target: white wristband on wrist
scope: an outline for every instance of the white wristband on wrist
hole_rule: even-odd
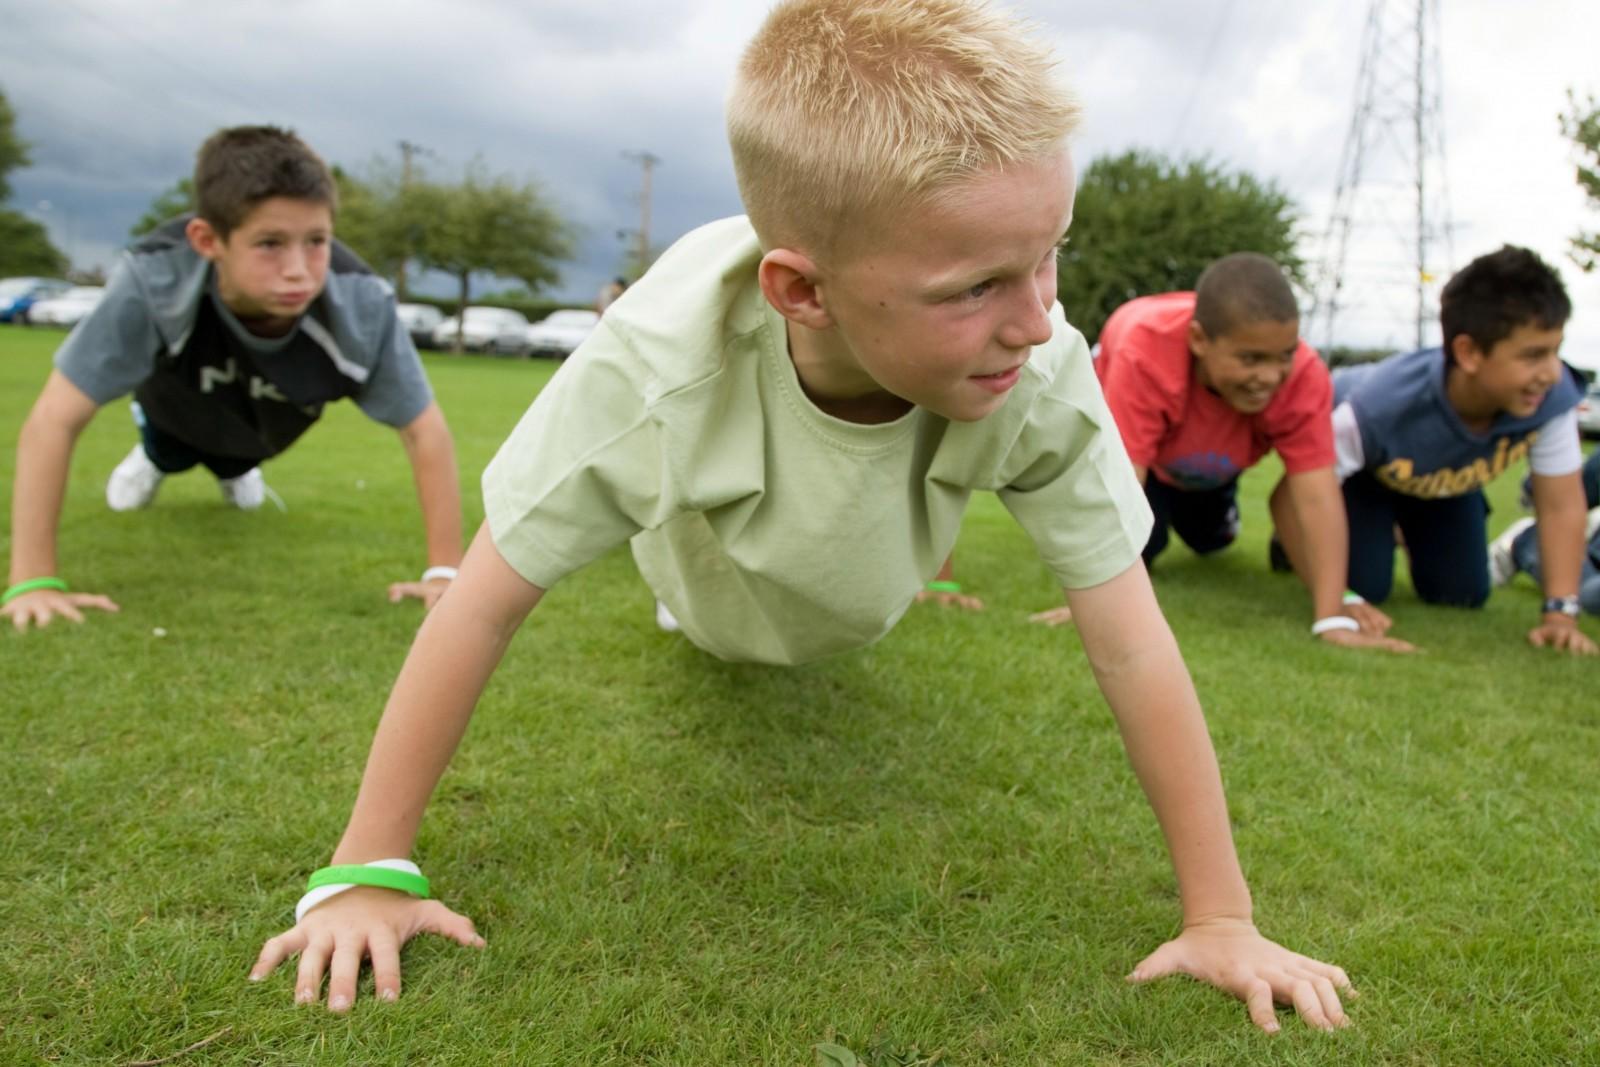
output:
[[[1347,590],[1343,595],[1342,603],[1346,606],[1363,604],[1367,602],[1361,595],[1353,591]]]
[[[1330,631],[1343,630],[1356,632],[1360,630],[1360,624],[1354,619],[1347,616],[1338,615],[1321,618],[1315,621],[1311,627],[1311,635],[1320,636]]]
[[[314,907],[337,895],[355,887],[355,883],[335,883],[308,890],[296,905],[295,914],[296,923],[302,920],[305,914]],[[393,869],[420,876],[420,868],[413,862],[404,858],[370,861],[363,866]]]
[[[456,567],[444,565],[428,567],[423,573],[420,580],[424,583],[437,579],[452,581],[457,577],[458,571]]]

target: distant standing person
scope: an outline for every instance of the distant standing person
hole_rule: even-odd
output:
[[[627,281],[620,275],[603,285],[598,295],[596,303],[596,311],[603,315],[606,310],[627,288]]]
[[[146,507],[166,477],[202,464],[216,477],[225,503],[244,510],[259,508],[267,492],[259,464],[289,448],[320,416],[324,404],[349,397],[371,418],[396,428],[413,469],[425,525],[428,563],[420,581],[391,584],[390,598],[418,597],[431,607],[455,573],[461,554],[461,511],[452,439],[407,332],[400,325],[391,289],[333,237],[336,189],[325,163],[293,133],[272,127],[237,127],[216,132],[199,150],[195,174],[198,212],[159,227],[124,253],[102,301],[57,350],[54,367],[20,434],[13,499],[10,580],[0,610],[20,630],[62,616],[82,622],[82,609],[119,610],[107,596],[72,592],[58,574],[56,537],[71,455],[78,436],[103,404],[132,393],[140,441],[110,475],[105,499],[114,512]]]
[[[1393,581],[1397,525],[1404,540],[1413,585],[1423,602],[1477,608],[1490,592],[1486,527],[1488,508],[1482,487],[1526,459],[1530,468],[1545,595],[1539,623],[1528,632],[1529,643],[1588,655],[1600,651],[1577,625],[1586,508],[1580,470],[1583,462],[1575,411],[1582,394],[1576,373],[1558,355],[1572,304],[1557,273],[1528,249],[1508,246],[1474,260],[1449,280],[1440,296],[1443,345],[1340,370],[1335,376],[1334,433],[1350,530],[1350,588],[1375,604],[1387,600]],[[1298,531],[1279,527],[1292,559]]]

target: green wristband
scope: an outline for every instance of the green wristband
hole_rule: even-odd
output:
[[[27,593],[41,589],[49,589],[65,592],[70,591],[66,581],[56,577],[48,576],[31,579],[17,583],[6,590],[4,594],[0,596],[0,607],[8,604],[13,600]]]
[[[925,587],[928,591],[942,593],[960,593],[962,588],[959,582],[948,580],[933,580],[926,583]]]
[[[326,885],[344,883],[378,887],[402,891],[422,899],[429,898],[430,882],[422,875],[388,868],[363,865],[339,865],[322,868],[313,873],[308,880],[307,887],[308,892]]]

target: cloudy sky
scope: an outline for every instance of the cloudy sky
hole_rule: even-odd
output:
[[[14,206],[42,219],[78,265],[106,264],[152,197],[190,169],[196,145],[217,126],[264,121],[292,126],[326,157],[358,171],[406,140],[425,147],[424,166],[447,177],[478,155],[494,170],[536,179],[584,233],[578,260],[566,266],[560,293],[585,301],[624,261],[622,230],[638,225],[640,169],[625,153],[648,151],[661,158],[654,185],[652,239],[662,244],[702,222],[739,211],[721,120],[722,99],[738,53],[766,10],[765,0],[275,0],[56,0],[48,5],[1,0],[0,81],[33,148],[33,167],[13,174]],[[1278,182],[1300,205],[1308,255],[1319,255],[1355,101],[1367,0],[1076,0],[1024,0],[1008,5],[1037,22],[1087,111],[1076,149],[1080,162],[1133,147],[1210,159]],[[1440,18],[1445,183],[1453,226],[1432,267],[1439,276],[1505,241],[1529,245],[1560,266],[1578,306],[1566,345],[1569,359],[1600,366],[1600,276],[1583,276],[1565,257],[1566,239],[1581,226],[1600,227],[1600,214],[1586,208],[1572,176],[1574,158],[1556,123],[1569,89],[1600,94],[1600,5],[1590,0],[1450,0]],[[1355,305],[1339,329],[1346,341],[1405,345],[1413,338],[1408,209],[1397,197],[1404,171],[1399,130],[1379,128],[1363,172],[1372,182],[1348,258],[1347,292]],[[1414,15],[1414,0],[1388,0],[1392,28]]]

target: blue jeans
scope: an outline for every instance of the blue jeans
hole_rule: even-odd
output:
[[[1589,541],[1580,572],[1579,597],[1581,609],[1591,614],[1600,615],[1600,530]],[[1537,524],[1522,531],[1512,542],[1512,557],[1518,569],[1527,573],[1537,582],[1542,582]],[[1600,507],[1600,450],[1595,450],[1582,467],[1582,478],[1587,504],[1590,509]]]
[[[1152,472],[1147,474],[1145,492],[1154,517],[1152,532],[1142,555],[1147,567],[1167,547],[1170,527],[1197,554],[1204,555],[1217,551],[1233,543],[1239,530],[1239,514],[1236,501],[1237,479],[1212,489],[1191,491],[1177,489],[1162,483]]]
[[[1489,594],[1486,528],[1488,504],[1481,490],[1454,497],[1425,499],[1407,496],[1384,487],[1366,471],[1348,477],[1343,486],[1349,529],[1349,588],[1374,604],[1387,600],[1393,584],[1396,525],[1405,539],[1413,585],[1423,602],[1475,608],[1483,605]]]
[[[132,410],[134,420],[139,429],[145,453],[155,467],[166,475],[187,471],[197,465],[203,465],[221,481],[241,476],[258,465],[257,461],[213,455],[205,453],[166,433],[151,424],[138,404],[134,404]]]

